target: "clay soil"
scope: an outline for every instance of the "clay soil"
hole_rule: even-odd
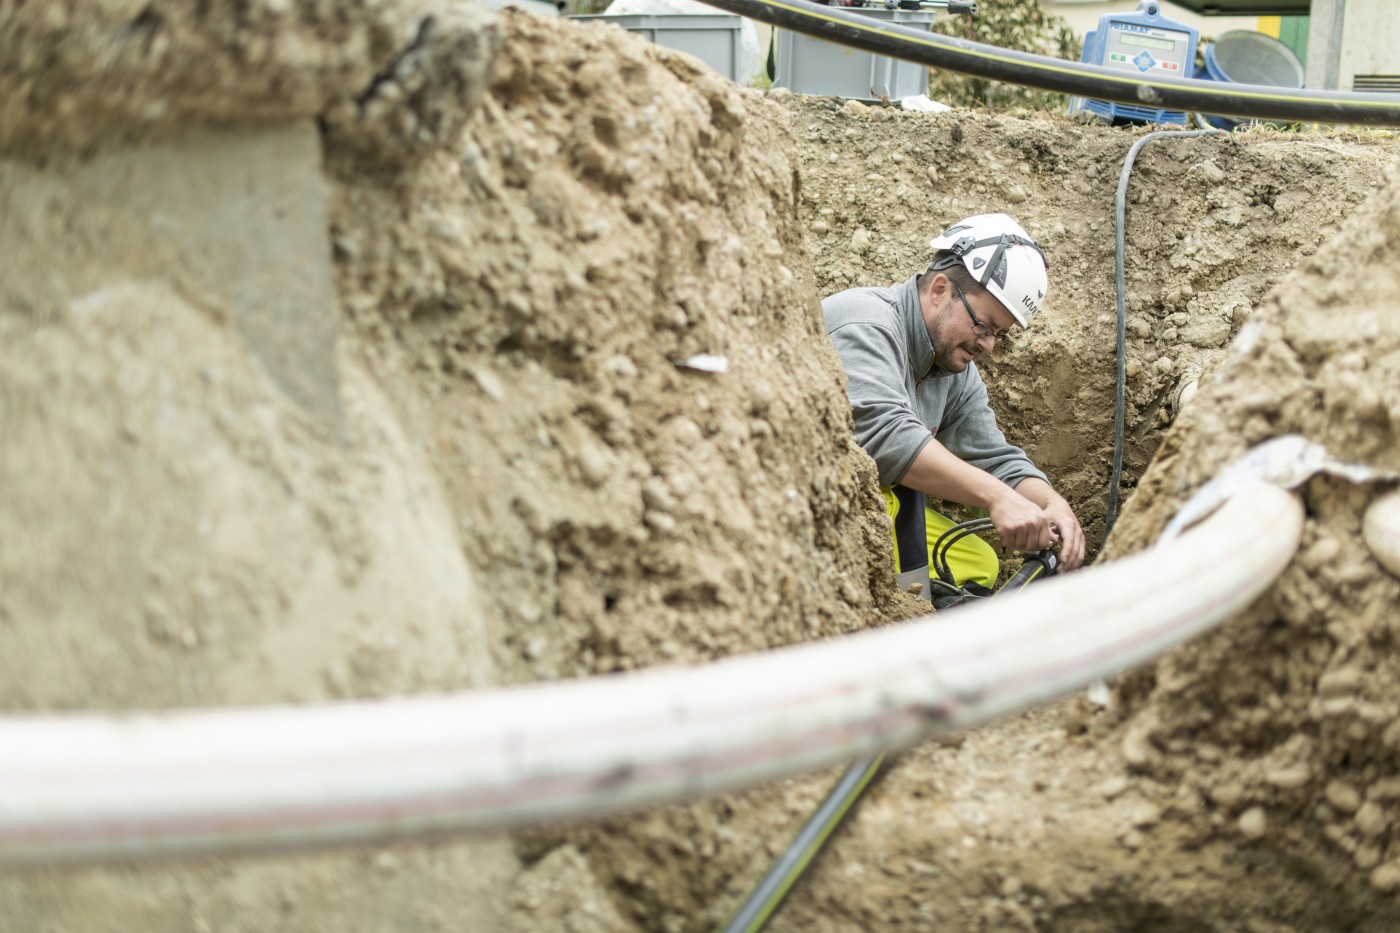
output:
[[[1052,289],[1034,326],[981,365],[1000,421],[1077,509],[1096,556],[1103,536],[1114,421],[1114,194],[1126,151],[1146,130],[1086,124],[1057,113],[917,112],[737,87],[698,62],[617,30],[449,4],[385,4],[371,10],[255,4],[232,20],[201,5],[170,3],[133,19],[121,4],[75,3],[1,14],[0,73],[12,87],[0,112],[0,237],[8,255],[0,305],[0,521],[33,543],[0,547],[0,707],[15,711],[325,700],[582,676],[759,650],[906,619],[926,605],[894,587],[873,465],[853,444],[842,378],[816,303],[833,290],[900,281],[922,267],[931,235],[966,214],[1007,210],[1050,254]],[[1360,515],[1377,490],[1319,478],[1302,489],[1309,513],[1301,554],[1260,602],[1213,634],[1113,683],[1106,704],[1082,696],[903,752],[772,923],[773,930],[1392,930],[1400,893],[1397,586],[1361,542]],[[1190,492],[1257,441],[1299,431],[1347,460],[1400,470],[1399,188],[1391,166],[1400,149],[1389,132],[1256,130],[1152,143],[1139,156],[1126,203],[1127,399],[1122,513],[1104,558],[1147,547]],[[324,853],[26,872],[0,879],[0,930],[710,930],[722,924],[831,785],[835,771],[596,824]],[[111,197],[147,163],[157,189],[225,148],[291,127],[257,152],[316,201],[301,248],[326,278],[294,308],[327,307],[324,333],[277,357],[226,279],[189,275],[154,223],[154,252],[126,236],[142,202]],[[205,216],[193,184],[169,194],[173,216]],[[698,353],[724,357],[727,372],[686,365]],[[84,257],[60,277],[58,255]]]

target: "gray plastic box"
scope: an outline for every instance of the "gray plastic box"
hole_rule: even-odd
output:
[[[734,14],[598,14],[572,16],[574,20],[610,22],[660,45],[690,54],[703,61],[717,72],[738,83],[751,76],[737,74],[740,58],[742,18]]]
[[[777,30],[776,69],[773,86],[789,88],[796,93],[833,96],[863,100],[873,100],[885,97],[895,100],[908,96],[927,94],[928,67],[850,47],[787,30]],[[935,17],[934,11],[910,11],[895,9],[853,7],[842,10],[926,31]]]

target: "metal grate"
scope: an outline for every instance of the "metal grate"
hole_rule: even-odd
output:
[[[1087,110],[1109,119],[1118,118],[1141,121],[1147,123],[1170,124],[1185,124],[1187,120],[1186,112],[1145,108],[1132,105],[1095,100],[1087,100],[1084,105]]]
[[[1352,90],[1359,92],[1385,92],[1389,93],[1400,92],[1400,75],[1354,75]]]

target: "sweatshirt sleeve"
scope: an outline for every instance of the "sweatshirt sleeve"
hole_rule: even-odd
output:
[[[938,436],[941,443],[961,459],[990,473],[1013,487],[1025,478],[1033,476],[1048,482],[1046,475],[1036,468],[1022,449],[1008,443],[997,423],[989,402],[987,390],[975,368],[968,367],[972,370],[964,390],[954,404],[950,405]]]
[[[890,328],[872,322],[851,322],[838,327],[829,333],[846,371],[848,394],[851,402],[856,440],[876,462],[881,485],[892,486],[901,480],[932,435],[911,408],[904,379],[905,363],[903,346]]]

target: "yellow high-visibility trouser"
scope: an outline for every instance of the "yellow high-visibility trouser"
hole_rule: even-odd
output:
[[[938,537],[956,523],[951,519],[927,507],[924,495],[902,486],[882,487],[888,513],[893,520],[895,571],[901,585],[918,582],[923,584],[925,595],[929,595],[927,579],[916,579],[920,567],[932,568],[932,548]],[[977,535],[966,535],[948,548],[945,553],[947,562],[959,586],[972,581],[992,589],[998,576],[999,560],[993,548]]]

